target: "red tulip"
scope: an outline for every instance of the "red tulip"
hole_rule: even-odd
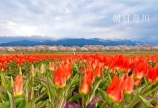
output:
[[[134,81],[133,76],[127,76],[124,81],[123,83],[124,89],[125,94],[131,94],[134,90]]]
[[[89,71],[85,72],[83,80],[79,90],[80,93],[85,95],[89,93],[90,91],[90,87],[91,85],[94,81],[94,76],[93,72]]]
[[[85,81],[83,81],[80,87],[79,92],[84,95],[88,94],[90,91],[90,85]]]
[[[147,78],[151,84],[152,83],[158,81],[158,66],[157,66],[153,68],[150,68],[147,74]]]
[[[94,71],[94,74],[97,76],[95,77],[101,78],[103,75],[103,67],[101,63],[99,63],[96,67]]]
[[[72,67],[72,63],[68,63],[65,65],[64,66],[66,72],[65,73],[66,79],[67,79],[71,78],[72,74],[72,70],[73,72]]]
[[[144,63],[137,63],[135,69],[133,71],[133,75],[135,79],[142,79],[145,74],[146,74],[147,70],[147,63],[143,62]]]
[[[123,84],[123,80],[120,80],[115,74],[113,80],[111,84],[108,88],[107,92],[109,97],[113,102],[117,102],[118,103],[122,100],[123,94],[123,89],[124,91]]]
[[[56,70],[54,73],[54,81],[57,86],[57,87],[62,88],[66,86],[66,82],[65,71],[62,65],[60,65]]]
[[[63,64],[60,64],[59,66],[54,73],[54,81],[56,85],[60,88],[62,88],[66,86],[66,82],[72,75],[72,64],[68,62],[67,62]]]

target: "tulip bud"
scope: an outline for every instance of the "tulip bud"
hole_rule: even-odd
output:
[[[35,72],[34,65],[32,63],[30,71],[31,77],[35,77]]]
[[[19,68],[19,74],[22,75],[22,71],[20,65]]]
[[[23,87],[24,83],[23,79],[23,75],[17,75],[14,86],[14,96],[16,97],[24,95],[23,94]]]
[[[54,62],[49,62],[49,70],[54,71],[55,69],[55,67]]]
[[[40,69],[40,73],[43,74],[45,70],[43,63],[42,62]]]
[[[10,78],[11,80],[11,88],[14,88],[14,83],[12,75]]]

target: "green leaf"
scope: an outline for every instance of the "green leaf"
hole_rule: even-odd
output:
[[[69,91],[73,84],[77,83],[79,80],[75,80],[80,78],[78,78],[79,74],[76,74],[70,81],[67,85],[64,91],[65,91],[65,97],[67,97],[69,93]]]
[[[47,103],[47,101],[41,101],[37,104],[38,108],[43,108],[44,107],[45,108]]]
[[[13,100],[11,93],[8,91],[7,92],[7,96],[8,94],[9,100],[10,108],[13,108],[13,103],[14,105]]]
[[[96,103],[96,107],[98,108],[101,108],[103,104],[99,101]],[[103,107],[105,108],[105,106]]]
[[[98,88],[100,83],[101,83],[102,80],[100,79],[96,84],[94,88],[93,88],[91,92],[90,97],[87,102],[89,102],[87,104],[95,97],[95,93],[97,89]]]
[[[139,95],[143,95],[141,96],[145,97],[149,95],[153,92],[158,89],[158,86],[155,86],[157,84],[154,83],[144,88],[142,85],[142,88],[138,89],[141,91],[139,92],[137,92],[137,93],[130,103],[127,107],[127,108],[131,108],[137,104],[140,100]],[[151,87],[153,87],[154,85],[154,88]],[[152,89],[151,90],[151,88],[152,88]]]
[[[100,83],[99,88],[106,89],[109,85],[107,79],[103,78],[102,77],[102,82]]]
[[[77,100],[83,96],[79,93],[78,94],[73,96],[67,101],[72,102],[73,102]]]
[[[55,90],[55,85],[54,87],[53,83],[51,83],[49,78],[47,76],[47,79],[39,79],[35,81],[40,84],[46,88],[47,89],[47,93],[49,97],[50,102],[54,100],[51,99],[58,97],[57,90]]]
[[[99,93],[105,101],[107,99],[107,95],[105,91],[99,88],[97,89]]]
[[[0,104],[0,108],[10,107],[9,106],[10,104],[8,100],[7,102],[1,103]],[[18,98],[16,99],[15,100],[15,104],[19,104],[20,102],[24,100],[24,98]]]
[[[42,93],[36,98],[26,105],[25,108],[32,108],[33,105],[38,101],[40,101],[43,96],[47,94],[45,93],[46,92]]]
[[[116,103],[115,102],[112,108],[120,108],[118,104]]]
[[[4,72],[1,72],[1,81],[2,85],[6,90],[7,88],[7,81],[6,83],[7,80]]]
[[[147,108],[151,107],[152,105],[150,102],[143,97],[139,95],[139,97],[143,103],[146,107]]]
[[[106,108],[107,101],[106,103],[106,101],[99,107],[102,108]]]
[[[149,85],[147,81],[146,77],[143,78],[146,85],[147,87]]]
[[[26,99],[24,99],[18,106],[18,108],[25,108],[26,104]]]
[[[112,80],[112,79],[109,72],[108,71],[107,77],[108,75],[108,80],[111,84]]]

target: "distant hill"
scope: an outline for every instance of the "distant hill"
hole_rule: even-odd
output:
[[[0,46],[30,46],[43,45],[47,45],[51,46],[55,45],[72,46],[79,46],[81,47],[85,45],[99,45],[110,46],[125,45],[129,46],[144,45],[158,45],[156,41],[155,43],[149,41],[135,40],[131,40],[123,39],[125,40],[117,39],[105,39],[93,38],[89,39],[81,38],[70,38],[55,40],[43,40],[42,42],[42,39],[40,40],[37,39],[36,41],[35,37],[33,40],[26,40],[28,39],[24,40],[20,40],[14,41],[16,40],[12,41],[10,40],[9,42],[1,43],[0,42]]]

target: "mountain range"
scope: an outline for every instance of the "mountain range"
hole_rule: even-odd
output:
[[[79,46],[81,47],[85,45],[99,45],[110,46],[125,45],[129,46],[144,45],[158,45],[158,41],[154,41],[138,39],[108,39],[92,38],[88,39],[82,38],[70,38],[58,39],[47,37],[48,38],[42,37],[42,38],[37,36],[27,37],[2,37],[1,35],[0,40],[0,46],[28,46],[45,45],[51,46],[55,45],[72,46]]]

